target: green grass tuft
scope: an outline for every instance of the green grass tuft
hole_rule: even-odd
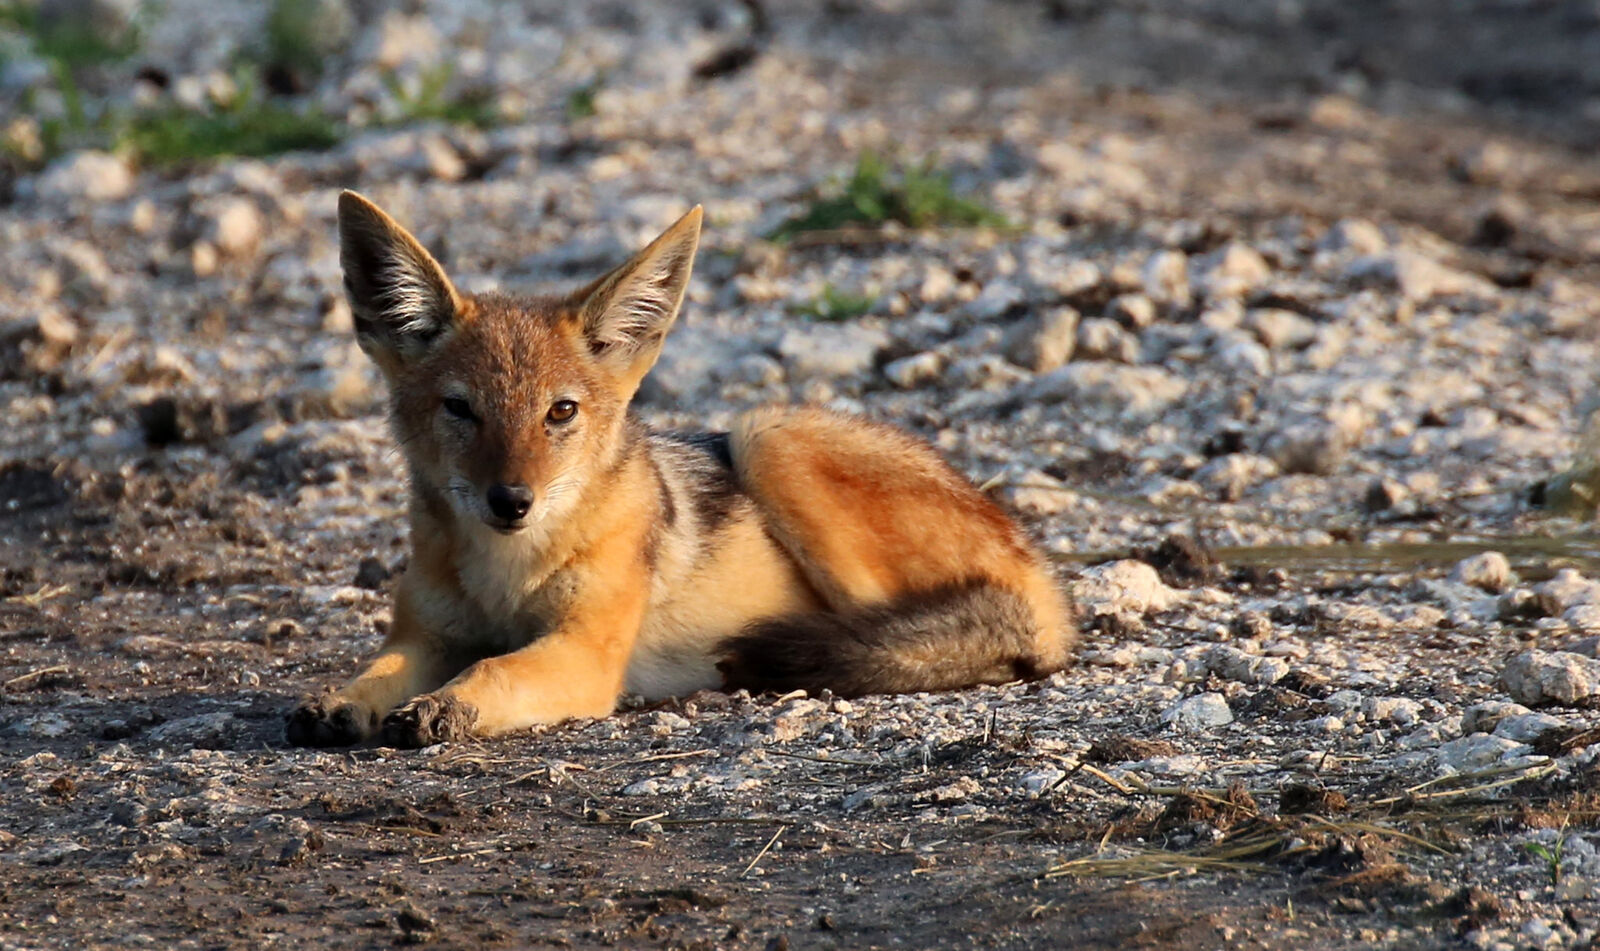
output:
[[[1560,886],[1562,874],[1562,859],[1565,827],[1563,825],[1562,837],[1558,837],[1553,847],[1539,843],[1529,842],[1523,844],[1523,848],[1531,855],[1542,860],[1545,864],[1545,870],[1552,886]]]
[[[602,80],[597,79],[575,89],[568,95],[565,105],[565,112],[568,120],[577,120],[592,117],[597,115],[596,96],[603,84]]]
[[[842,291],[830,284],[824,287],[822,293],[805,305],[795,308],[795,313],[817,320],[832,322],[842,322],[852,320],[870,313],[875,303],[875,298]]]
[[[37,55],[70,70],[125,60],[138,51],[142,38],[138,21],[130,24],[118,36],[107,38],[92,24],[78,18],[42,17],[38,5],[20,0],[0,3],[0,28],[24,34]]]
[[[781,242],[806,232],[831,231],[856,227],[874,228],[893,221],[915,229],[942,227],[1007,226],[1005,217],[978,201],[955,194],[948,174],[935,170],[929,161],[917,165],[893,164],[875,153],[865,153],[859,158],[855,170],[836,195],[818,197],[805,212],[787,221],[769,236]]]
[[[407,92],[399,78],[391,72],[384,75],[383,81],[400,106],[404,121],[439,121],[485,129],[499,124],[503,118],[488,92],[467,92],[451,98],[446,95],[455,71],[449,63],[442,63],[422,73],[417,90],[414,94]]]
[[[288,151],[328,149],[342,139],[342,127],[336,120],[317,110],[296,110],[277,103],[252,99],[232,109],[206,114],[175,107],[132,116],[118,138],[118,147],[129,149],[143,162],[161,167],[226,156],[264,157]]]
[[[48,66],[62,101],[62,115],[36,115],[37,135],[0,142],[0,158],[37,168],[65,151],[78,148],[118,149],[147,165],[169,167],[229,156],[262,157],[289,151],[331,149],[350,131],[342,120],[311,104],[266,96],[261,84],[270,70],[283,69],[312,78],[320,72],[329,41],[324,37],[326,12],[319,0],[272,0],[261,45],[236,63],[237,96],[206,111],[193,111],[170,103],[152,108],[119,109],[82,93],[84,68],[126,58],[138,50],[145,13],[110,41],[86,23],[59,21],[41,16],[37,6],[25,0],[0,0],[0,31],[17,33]],[[504,120],[492,95],[487,92],[452,93],[453,67],[446,63],[423,73],[411,91],[392,73],[383,78],[401,108],[396,126],[421,121],[441,121],[487,129]],[[24,113],[35,114],[32,102],[24,96]],[[155,1],[145,6],[146,13],[160,8]]]
[[[247,66],[235,71],[236,94],[230,103],[216,106],[212,112],[199,112],[173,105],[111,117],[104,132],[116,149],[127,151],[144,164],[170,167],[221,157],[263,157],[290,151],[328,149],[341,142],[345,129],[338,120],[316,108],[298,109],[262,95],[256,74]]]
[[[322,6],[319,0],[274,0],[265,24],[267,62],[282,67],[302,76],[314,78],[321,75],[325,58],[324,49],[326,45],[319,34],[324,27]]]

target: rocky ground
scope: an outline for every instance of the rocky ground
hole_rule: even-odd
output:
[[[63,6],[137,48],[76,73],[83,123],[24,22],[0,36],[0,408],[0,948],[385,946],[934,947],[1591,947],[1600,933],[1600,542],[1592,533],[1600,428],[1587,423],[1600,353],[1600,164],[1589,159],[1600,21],[1585,4],[1437,3],[1361,18],[1341,4],[996,3],[549,5],[222,4],[169,0],[148,17],[117,4]],[[288,750],[281,717],[297,696],[347,675],[384,630],[386,589],[405,558],[402,475],[339,290],[333,207],[340,187],[359,187],[415,230],[467,289],[568,287],[617,261],[697,201],[708,208],[707,236],[686,311],[640,401],[652,423],[711,427],[763,400],[805,400],[861,411],[922,433],[1032,525],[1088,617],[1081,662],[1045,681],[942,695],[852,699],[705,694],[502,740],[412,752]],[[237,64],[253,57],[284,101],[337,123],[336,144],[262,159],[172,161],[137,138],[93,139],[140,110],[241,116]],[[831,200],[868,154],[943,173],[950,190],[989,209],[977,226],[887,224],[769,236]],[[314,18],[290,45],[261,18],[287,8]]]

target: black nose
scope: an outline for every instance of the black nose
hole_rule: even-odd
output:
[[[496,484],[487,491],[486,499],[491,512],[499,519],[510,522],[518,521],[525,516],[532,506],[533,494],[530,488],[523,484],[508,485],[504,484]]]

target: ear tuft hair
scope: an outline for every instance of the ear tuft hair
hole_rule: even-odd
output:
[[[574,295],[578,302],[584,336],[596,356],[619,359],[630,368],[645,360],[645,370],[652,363],[679,310],[688,285],[699,239],[703,211],[698,205],[632,259]]]
[[[451,325],[459,310],[460,298],[440,265],[412,235],[368,199],[352,191],[344,191],[339,198],[339,228],[344,282],[361,344],[369,350],[391,350],[407,356],[419,351]]]

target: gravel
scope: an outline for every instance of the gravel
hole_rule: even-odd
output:
[[[1442,60],[1393,53],[1416,29],[1374,39],[1333,5],[1322,27],[1213,3],[1053,20],[1027,6],[957,2],[901,31],[878,4],[776,7],[762,35],[745,7],[397,7],[318,0],[325,69],[285,102],[315,103],[352,129],[333,149],[164,170],[83,148],[38,166],[0,158],[0,777],[15,794],[0,827],[0,945],[24,947],[291,941],[352,948],[418,942],[807,946],[935,946],[980,928],[1005,947],[1115,943],[1127,912],[1096,877],[1038,877],[1067,863],[1183,853],[1173,867],[1073,866],[1137,885],[1158,946],[1380,947],[1584,947],[1600,929],[1591,796],[1600,728],[1600,566],[1589,547],[1600,313],[1591,158],[1473,111],[1471,77],[1418,72],[1503,64],[1468,31]],[[285,748],[280,717],[296,697],[344,677],[387,629],[387,593],[405,560],[405,488],[376,376],[350,340],[332,224],[337,193],[359,186],[417,231],[466,289],[569,290],[702,201],[709,225],[685,311],[638,402],[652,425],[716,427],[761,402],[809,400],[913,429],[1027,523],[1082,612],[1083,662],[1039,682],[901,697],[701,695],[478,745],[327,753]],[[263,28],[263,5],[172,2],[144,35],[141,57],[84,78],[91,100],[209,110]],[[927,162],[1011,225],[764,239],[849,176],[866,150]],[[483,92],[507,120],[490,129],[403,120],[404,100],[441,62],[454,64],[443,95]],[[1169,56],[1193,35],[1248,52],[1250,80],[1222,96],[1161,81],[1178,62],[1227,83],[1230,56]],[[4,47],[0,111],[51,107],[46,64]],[[1184,855],[1235,839],[1254,817],[1281,831],[1283,848],[1227,871]],[[747,42],[760,50],[745,67],[702,79],[695,67]],[[822,320],[814,305],[834,293],[869,302],[862,316]],[[1335,67],[1331,32],[1391,70]],[[1472,3],[1438,30],[1498,14]],[[1066,70],[1140,63],[1081,83]],[[1554,877],[1527,846],[1561,853]],[[170,81],[138,93],[145,64]]]

